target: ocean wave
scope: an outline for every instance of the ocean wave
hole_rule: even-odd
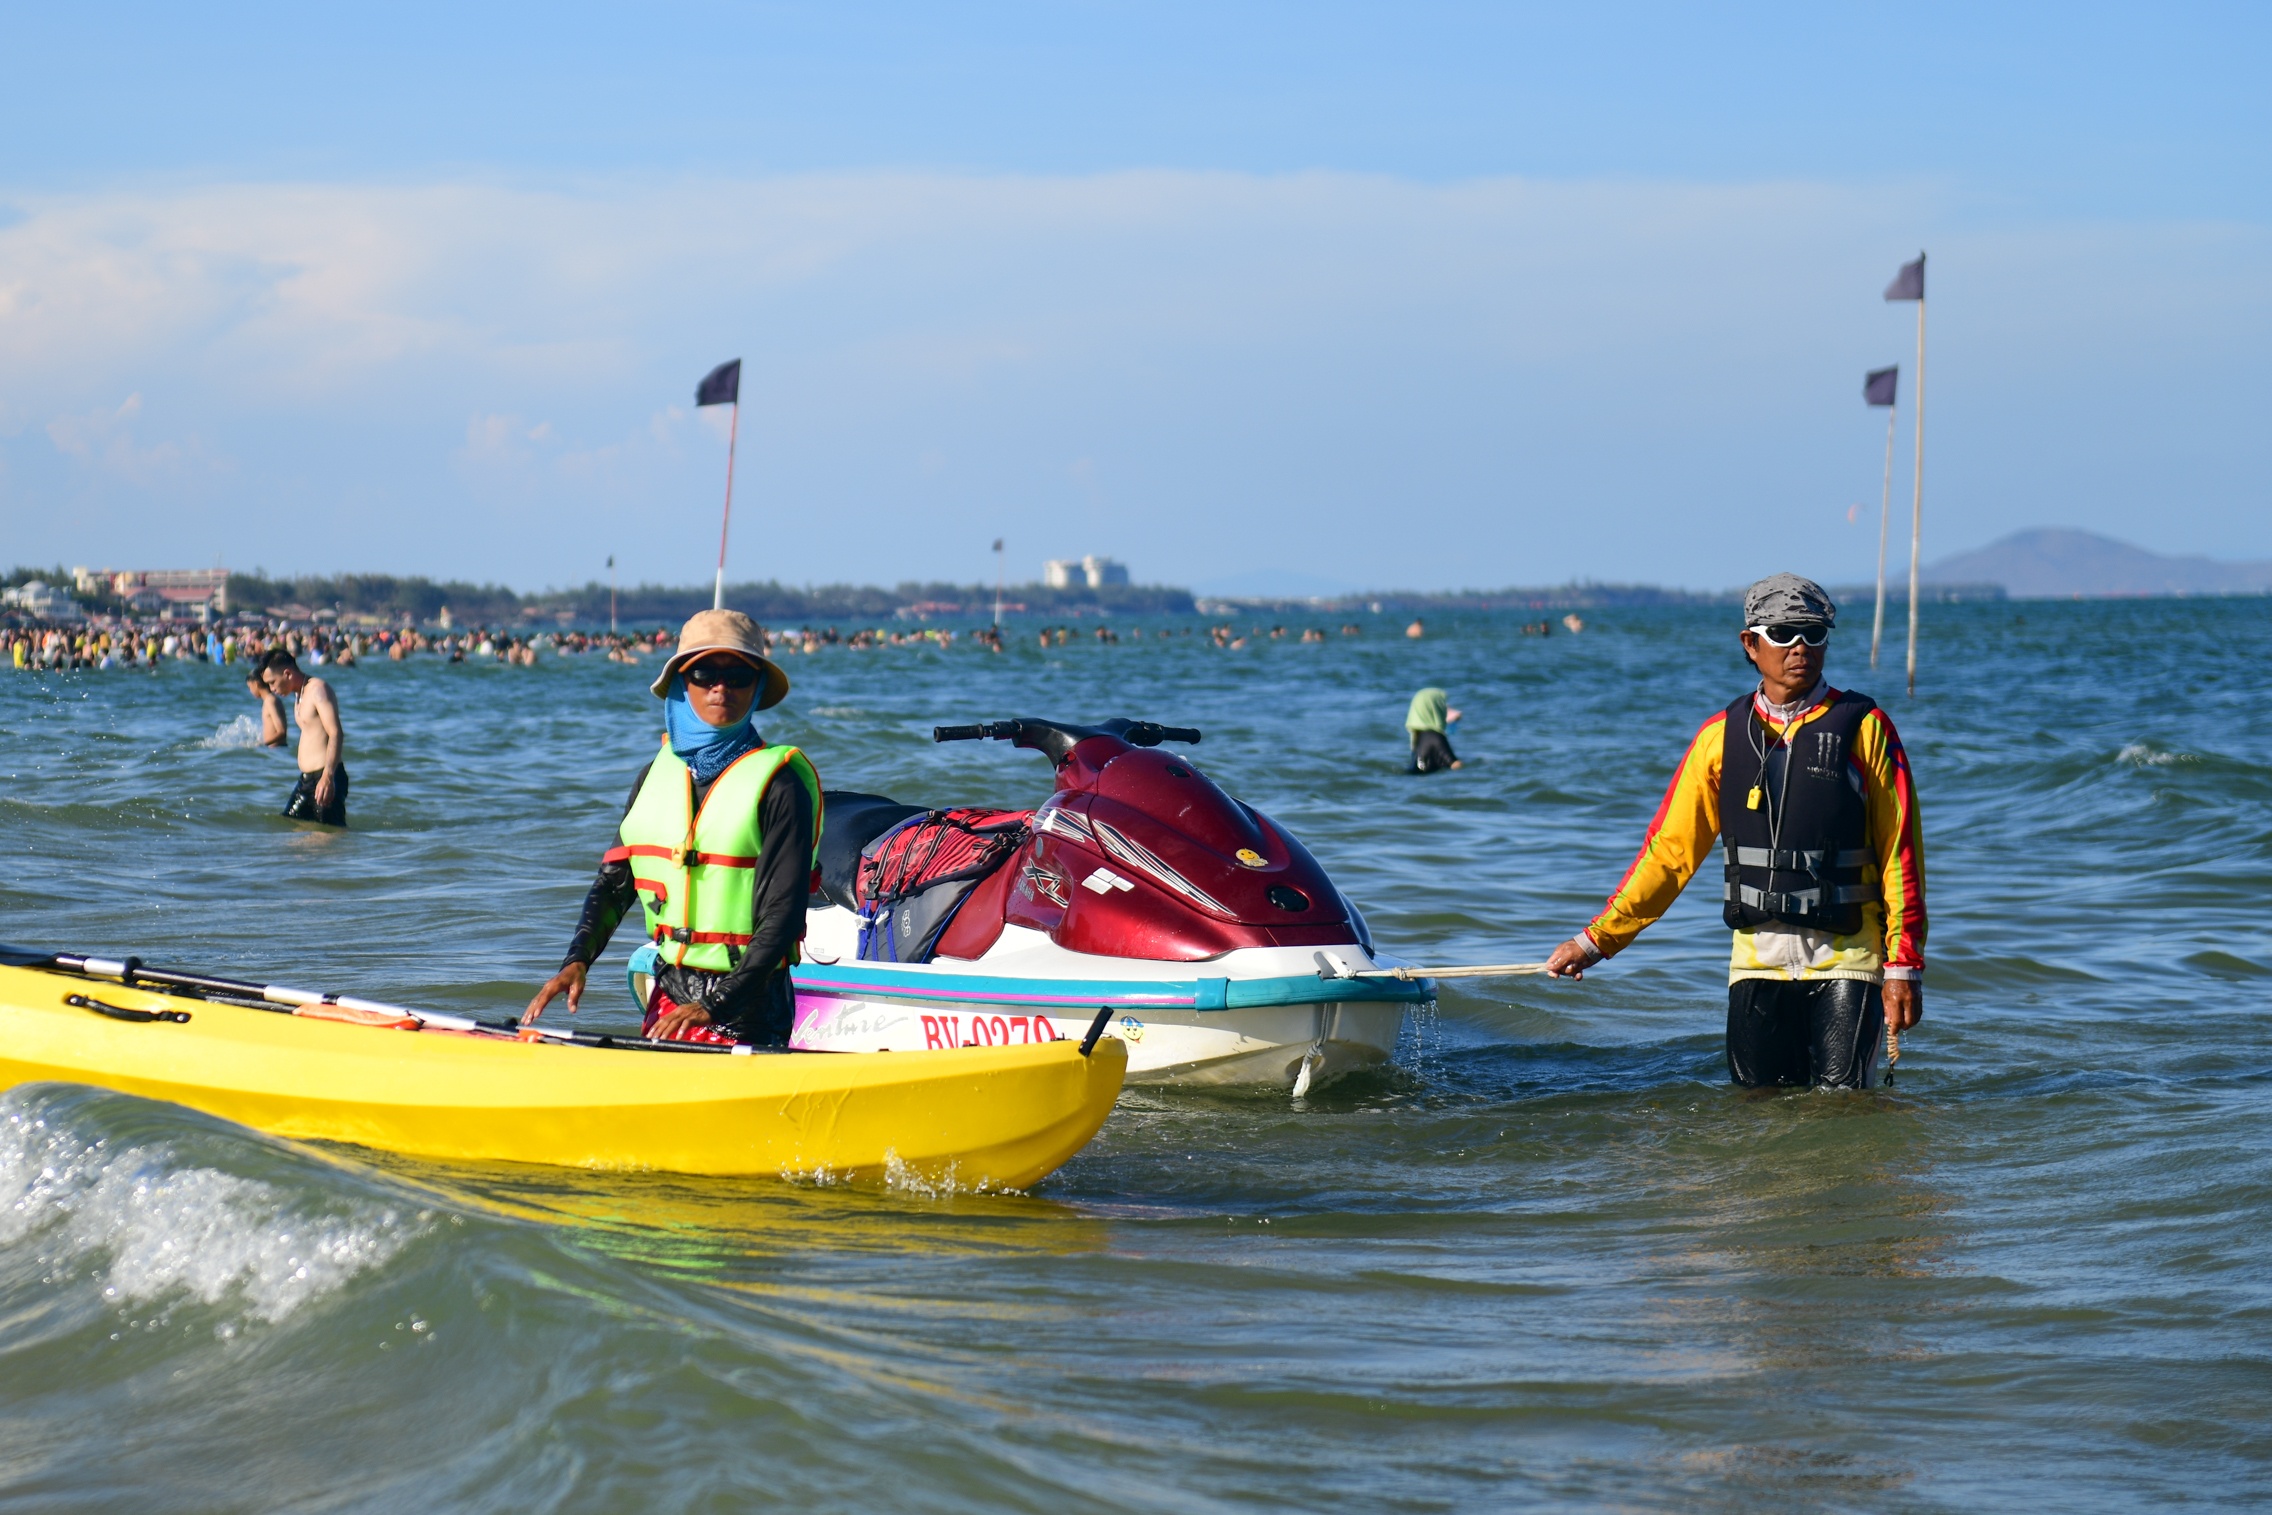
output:
[[[196,744],[199,748],[215,750],[257,749],[261,744],[260,724],[251,714],[239,714],[235,719],[218,727],[212,735],[203,739]]]
[[[388,1260],[430,1225],[430,1216],[410,1208],[327,1194],[311,1199],[264,1180],[187,1160],[169,1140],[123,1141],[90,1129],[102,1123],[68,1111],[69,1100],[35,1088],[0,1096],[0,1260],[34,1261],[43,1273],[92,1279],[106,1301],[135,1306],[190,1301],[229,1308],[231,1317],[216,1328],[225,1336],[240,1324],[278,1322]]]
[[[2199,755],[2161,749],[2148,742],[2132,742],[2122,747],[2116,754],[2114,760],[2118,765],[2134,767],[2159,767],[2180,764],[2194,764],[2203,761]]]

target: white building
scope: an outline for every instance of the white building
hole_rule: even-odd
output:
[[[1066,589],[1082,586],[1097,588],[1116,585],[1125,586],[1131,582],[1127,568],[1115,560],[1090,554],[1079,560],[1051,560],[1045,563],[1044,581],[1047,588]]]
[[[43,620],[53,621],[79,619],[83,613],[75,601],[44,581],[32,580],[21,586],[0,591],[0,603]]]

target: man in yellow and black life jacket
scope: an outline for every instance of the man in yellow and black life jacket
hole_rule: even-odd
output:
[[[1667,910],[1719,840],[1723,853],[1722,919],[1733,930],[1727,1034],[1729,1075],[1739,1085],[1869,1086],[1886,1027],[1904,1031],[1921,1019],[1926,922],[1920,814],[1908,760],[1891,722],[1868,696],[1832,688],[1822,678],[1836,607],[1817,583],[1778,573],[1749,587],[1741,642],[1760,683],[1704,723],[1690,744],[1632,866],[1601,914],[1549,958],[1548,971],[1571,978],[1622,949]]]
[[[642,1034],[659,1039],[786,1046],[793,1026],[794,998],[789,972],[803,935],[822,816],[822,789],[810,761],[794,747],[767,745],[752,724],[753,711],[777,704],[789,690],[788,676],[765,655],[762,631],[740,611],[710,610],[692,616],[651,690],[664,701],[665,730],[659,751],[634,782],[614,847],[605,853],[562,967],[533,997],[522,1022],[533,1022],[554,997],[565,993],[572,1013],[580,1003],[589,970],[625,914],[642,909],[653,959]]]

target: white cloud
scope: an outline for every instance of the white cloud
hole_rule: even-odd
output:
[[[45,463],[1,433],[7,506],[71,484],[55,461],[147,492],[211,466],[205,435],[239,458],[231,520],[291,522],[310,564],[461,570],[526,582],[579,577],[595,541],[619,547],[628,574],[699,579],[700,541],[712,534],[726,413],[690,407],[692,383],[721,357],[745,357],[740,470],[753,509],[823,529],[748,539],[802,556],[735,567],[795,579],[986,576],[985,541],[1008,527],[1027,540],[1109,531],[1143,576],[1188,578],[1259,566],[1347,575],[1351,545],[1384,581],[1525,581],[1581,573],[1713,583],[1742,577],[1751,550],[1727,522],[1817,512],[1819,551],[1848,552],[1844,507],[1875,489],[1873,423],[1852,393],[1863,368],[1904,357],[1904,312],[1875,300],[1893,265],[1926,241],[1935,266],[1935,527],[1949,547],[2039,519],[2113,525],[2151,479],[2165,529],[2211,536],[2266,472],[2254,351],[2272,331],[2272,240],[2258,227],[1994,223],[1931,186],[1477,182],[1431,185],[1378,177],[1140,172],[1069,178],[860,175],[535,189],[485,185],[244,185],[15,200],[27,214],[0,232],[0,416],[51,417]],[[116,396],[147,396],[171,440],[142,444]],[[52,533],[18,550],[68,558],[72,545]]]

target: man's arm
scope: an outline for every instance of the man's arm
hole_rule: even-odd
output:
[[[1890,720],[1881,709],[1867,716],[1858,735],[1854,757],[1863,774],[1867,821],[1874,855],[1879,859],[1881,899],[1884,923],[1885,1003],[1888,1022],[1898,1032],[1921,1020],[1926,918],[1921,814],[1906,753]]]
[[[256,674],[245,681],[248,691],[261,702],[262,710],[260,745],[278,747],[286,744],[287,732],[283,711],[277,696],[265,686],[260,677]]]
[[[532,1023],[555,996],[566,994],[570,1013],[577,1013],[591,966],[605,950],[618,924],[638,904],[629,862],[603,862],[587,892],[580,917],[560,969],[537,992],[521,1018],[524,1025]],[[622,813],[628,815],[652,766],[651,761],[636,776]]]
[[[1555,950],[1548,969],[1557,976],[1575,976],[1602,959],[1620,951],[1667,910],[1707,858],[1719,831],[1719,786],[1724,748],[1725,712],[1715,714],[1698,730],[1672,779],[1633,862],[1605,907],[1581,934]]]
[[[312,722],[325,748],[314,798],[318,807],[330,805],[344,758],[344,736],[333,692],[325,680],[310,678],[299,696],[303,733]]]

